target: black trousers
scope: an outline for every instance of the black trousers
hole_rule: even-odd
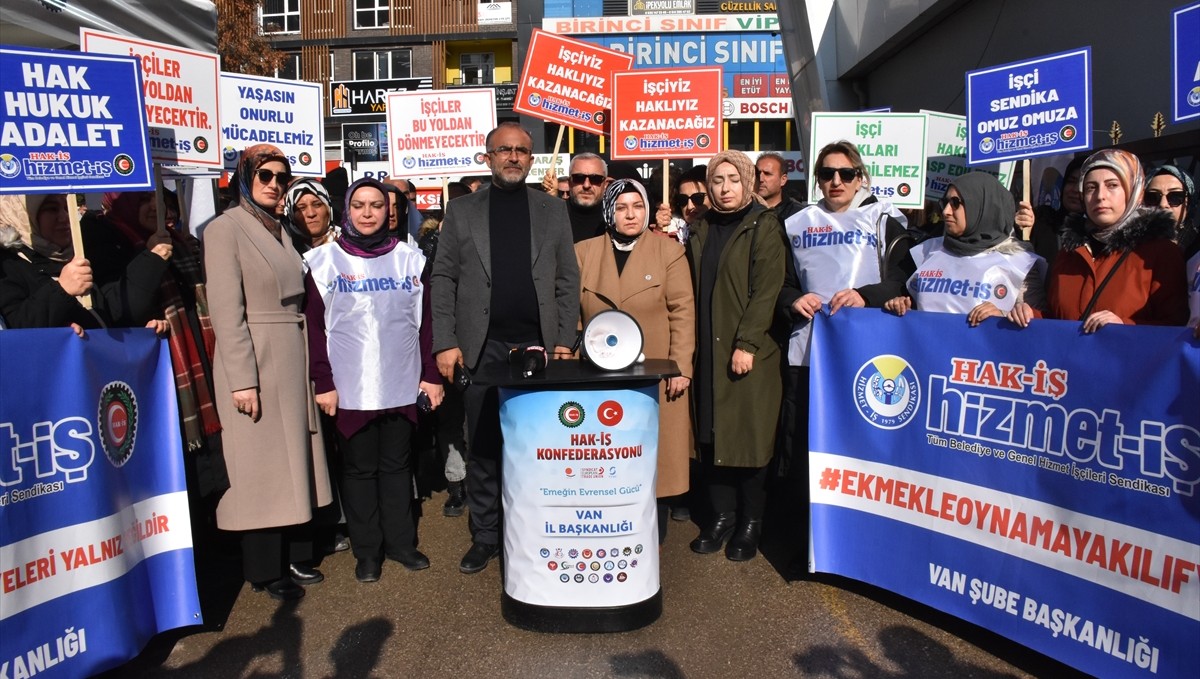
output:
[[[768,467],[733,467],[717,466],[713,464],[714,454],[712,445],[701,444],[700,448],[702,468],[703,483],[707,492],[713,514],[736,514],[740,525],[752,520],[761,520],[765,512],[766,498],[766,481],[768,474]]]
[[[342,457],[342,500],[354,555],[358,558],[379,558],[386,555],[395,555],[415,548],[416,532],[412,508],[412,480],[411,447],[414,424],[400,414],[391,414],[377,417],[348,439],[339,432],[339,444]]]
[[[267,583],[283,578],[289,563],[306,562],[313,558],[313,548],[310,523],[299,525],[242,532],[243,571],[245,580],[252,583]]]
[[[810,368],[806,366],[784,366],[783,371],[784,384],[779,433],[777,440],[777,457],[780,476],[802,480],[807,478],[808,447],[809,387]]]
[[[470,513],[470,526],[473,541],[492,545],[499,544],[501,509],[501,456],[503,441],[500,427],[498,393],[496,388],[487,388],[472,384],[463,392],[468,432],[468,458],[466,482],[466,503]],[[497,364],[507,366],[509,349],[525,345],[489,339],[484,346],[478,369]]]

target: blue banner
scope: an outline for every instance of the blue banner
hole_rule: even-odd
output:
[[[1090,149],[1092,142],[1091,50],[1086,48],[968,72],[966,79],[968,133],[967,155],[969,166]]]
[[[1082,335],[1078,323],[1039,319],[1022,331],[996,318],[970,329],[963,315],[912,312],[900,319],[877,310],[848,310],[816,319],[813,343],[810,424],[813,568],[875,584],[982,626],[1096,676],[1192,677],[1200,663],[1200,347],[1188,329],[1108,325],[1093,335]]]
[[[1177,123],[1200,117],[1200,36],[1200,2],[1173,10],[1173,122]]]
[[[152,636],[168,629],[202,623],[195,579],[191,531],[175,392],[168,347],[149,330],[90,331],[84,340],[68,329],[0,331],[0,382],[5,388],[0,404],[0,676],[89,676],[136,657]]]
[[[0,106],[0,193],[41,193],[146,190],[154,189],[143,97],[140,62],[136,58],[14,47],[0,47],[0,73],[4,73],[3,102]]]

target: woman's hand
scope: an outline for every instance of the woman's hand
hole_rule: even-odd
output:
[[[905,296],[899,296],[891,299],[884,303],[883,308],[887,311],[901,317],[912,309],[912,298]]]
[[[93,273],[89,261],[81,257],[77,257],[64,265],[57,280],[59,284],[67,294],[78,297],[91,291],[93,283]]]
[[[314,399],[321,412],[331,417],[336,415],[338,404],[338,395],[336,389],[330,391],[315,395]]]
[[[255,422],[259,421],[261,415],[260,406],[260,401],[257,388],[250,388],[236,391],[232,393],[233,400],[238,412],[249,416]]]
[[[80,338],[86,338],[86,334],[83,327],[77,323],[71,323],[69,327]]]
[[[836,292],[830,299],[831,315],[835,313],[842,307],[847,307],[864,308],[866,304],[864,299],[858,291],[854,289],[846,289]]]
[[[1023,302],[1018,302],[1010,312],[1006,316],[1007,320],[1020,328],[1028,327],[1031,321],[1036,317],[1031,306]]]
[[[820,309],[822,305],[820,297],[814,293],[807,293],[796,300],[792,305],[792,310],[807,319],[811,320]]]
[[[666,395],[668,400],[674,400],[685,394],[690,385],[690,378],[681,376],[668,378],[666,388]]]
[[[971,327],[976,327],[985,319],[998,316],[1004,316],[1003,312],[990,301],[986,301],[973,308],[968,314],[968,322]]]
[[[1034,226],[1035,220],[1034,210],[1028,201],[1023,201],[1018,204],[1018,208],[1015,214],[1014,221],[1017,227],[1022,229],[1021,240],[1027,240],[1027,238],[1025,230],[1030,229]]]
[[[732,356],[731,363],[731,369],[735,375],[744,375],[749,373],[753,367],[754,355],[741,349],[735,349]]]
[[[150,251],[164,260],[170,261],[173,251],[173,245],[169,243],[161,243],[154,246]]]
[[[160,337],[168,335],[169,325],[167,321],[163,319],[152,319],[146,323],[145,327],[153,330]]]
[[[1083,330],[1085,334],[1092,334],[1101,327],[1108,324],[1124,324],[1123,320],[1111,311],[1103,310],[1091,314],[1084,320]]]
[[[556,345],[551,356],[552,359],[557,359],[564,360],[574,358],[574,353],[570,347],[560,345]]]
[[[429,399],[432,410],[436,410],[442,402],[444,397],[444,389],[441,383],[436,384],[422,381],[419,384],[420,390],[426,394]]]
[[[670,226],[672,219],[672,214],[670,206],[665,203],[661,203],[658,208],[655,215],[655,226],[657,231],[664,232]]]

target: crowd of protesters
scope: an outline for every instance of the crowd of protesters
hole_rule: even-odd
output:
[[[643,326],[646,357],[675,360],[680,374],[661,383],[657,487],[660,543],[670,517],[686,521],[694,508],[700,530],[690,549],[743,562],[757,555],[771,473],[794,480],[788,492],[805,493],[811,323],[817,314],[871,306],[902,316],[912,310],[962,314],[972,327],[993,316],[1022,328],[1045,318],[1078,321],[1087,334],[1111,324],[1190,325],[1200,339],[1200,244],[1194,179],[1175,165],[1148,167],[1128,152],[1107,148],[1068,164],[1058,205],[1036,207],[1016,199],[993,175],[973,171],[955,179],[935,208],[907,214],[873,195],[870,175],[855,145],[841,140],[823,147],[807,171],[822,198],[809,206],[792,196],[782,155],[722,151],[705,164],[643,178],[630,167],[588,152],[573,156],[566,175],[530,184],[533,138],[515,123],[502,123],[486,137],[490,184],[452,183],[444,212],[421,214],[409,181],[293,178],[288,160],[277,148],[263,143],[244,150],[230,185],[236,195],[196,240],[169,192],[106,194],[103,210],[82,217],[83,257],[75,254],[65,195],[0,197],[0,315],[6,328],[72,327],[77,334],[105,327],[148,327],[169,340],[194,517],[239,537],[245,581],[275,599],[296,599],[324,577],[315,566],[320,553],[352,549],[358,582],[378,582],[388,559],[412,571],[431,566],[420,549],[413,504],[430,492],[422,473],[447,490],[445,516],[470,515],[470,546],[458,567],[465,573],[481,572],[500,553],[499,425],[495,391],[470,383],[470,374],[506,360],[513,347],[546,346],[554,359],[573,360],[581,325],[606,308],[624,309]],[[995,281],[1013,294],[976,304],[916,283],[934,269],[950,277]],[[843,234],[838,249],[807,246],[803,234],[814,225]],[[371,280],[404,281],[378,294],[360,295]],[[805,542],[803,526],[794,526],[796,544]]]

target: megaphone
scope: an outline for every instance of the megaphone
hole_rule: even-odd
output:
[[[584,357],[601,369],[612,371],[622,370],[645,359],[642,353],[644,339],[640,327],[634,318],[627,313],[619,310],[605,310],[595,315],[583,330],[581,345]]]

